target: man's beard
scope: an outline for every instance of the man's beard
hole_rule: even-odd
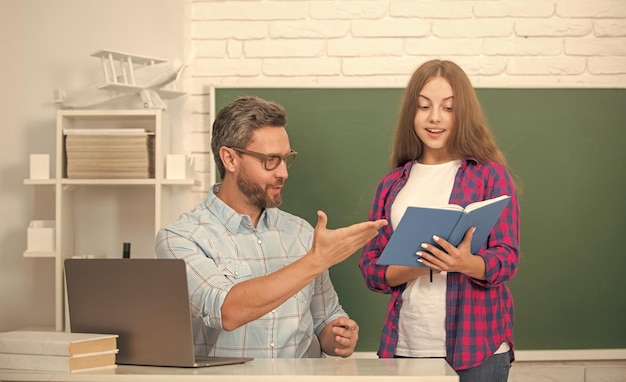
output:
[[[248,200],[252,204],[261,209],[278,207],[282,202],[282,194],[278,194],[275,198],[270,198],[267,191],[268,185],[264,188],[248,180],[250,178],[244,173],[237,176],[237,183],[238,187],[241,192]],[[284,179],[279,178],[276,185],[280,185],[284,184]]]

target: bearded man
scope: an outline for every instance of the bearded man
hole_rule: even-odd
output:
[[[298,154],[291,149],[286,127],[287,121],[286,112],[281,105],[254,97],[240,97],[219,111],[213,125],[211,148],[222,182],[212,186],[205,201],[160,230],[156,238],[156,254],[158,258],[181,258],[186,262],[191,309],[194,324],[195,354],[201,356],[233,356],[267,358],[321,357],[325,354],[346,357],[353,353],[358,340],[359,326],[342,308],[330,279],[328,268],[344,260],[377,235],[379,229],[388,223],[384,220],[363,222],[334,230],[327,229],[327,215],[321,211],[317,212],[318,219],[315,229],[303,219],[278,209],[289,168]]]

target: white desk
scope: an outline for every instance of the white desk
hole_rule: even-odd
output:
[[[103,382],[107,381],[118,382],[138,381],[142,382],[199,381],[239,382],[247,381],[260,382],[340,382],[372,382],[376,381],[395,382],[446,382],[459,381],[458,376],[450,366],[442,359],[386,359],[327,358],[323,359],[257,359],[243,364],[190,369],[178,368],[119,365],[117,368],[96,372],[68,373],[23,371],[0,369],[0,381],[20,381]]]

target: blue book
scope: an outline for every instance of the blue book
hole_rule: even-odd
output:
[[[503,210],[510,200],[510,196],[503,195],[492,199],[473,203],[464,208],[457,205],[448,205],[441,207],[408,207],[378,260],[378,264],[427,267],[418,261],[419,256],[415,253],[423,249],[420,244],[425,243],[436,245],[433,239],[434,234],[457,246],[462,241],[467,230],[473,226],[477,227],[471,244],[471,252],[476,253],[485,243],[493,227],[499,218]]]

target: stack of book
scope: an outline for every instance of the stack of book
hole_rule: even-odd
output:
[[[116,356],[118,352],[117,343],[118,334],[99,334],[44,331],[28,331],[13,331],[0,333],[0,368],[43,371],[72,372],[116,368]]]
[[[154,134],[147,132],[143,129],[127,129],[64,129],[67,177],[77,179],[107,179],[154,178]]]

